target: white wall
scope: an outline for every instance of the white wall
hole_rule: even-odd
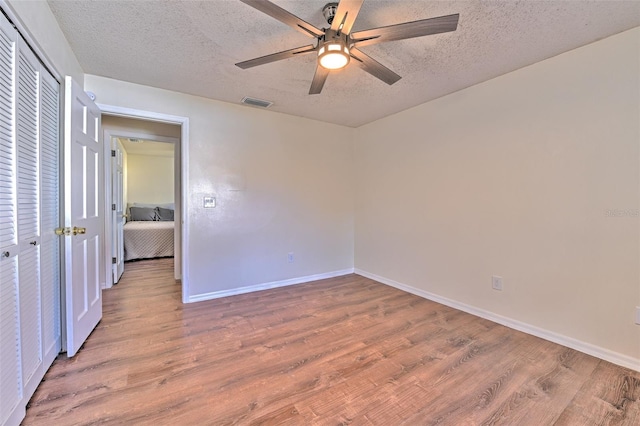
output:
[[[23,0],[5,0],[22,25],[33,39],[34,43],[47,60],[53,64],[55,71],[62,77],[70,74],[82,87],[84,77],[84,73],[46,1],[42,0],[27,1]]]
[[[174,203],[174,158],[165,156],[129,154],[127,165],[127,177],[126,181],[128,202],[149,203]]]
[[[639,244],[640,116],[640,29],[636,28],[359,128],[356,133],[356,201],[355,268],[592,345],[632,359],[640,368],[640,326],[634,324],[635,306],[640,306]],[[504,292],[491,289],[491,275],[504,277]],[[617,209],[623,212],[621,217],[609,217],[607,211]]]
[[[85,75],[85,88],[96,93],[100,103],[168,114],[189,117],[188,211],[188,251],[184,254],[187,260],[190,296],[353,268],[353,160],[352,141],[353,129],[251,108],[94,76]],[[217,208],[203,209],[203,196],[217,197]],[[287,263],[287,252],[294,252],[295,263]]]

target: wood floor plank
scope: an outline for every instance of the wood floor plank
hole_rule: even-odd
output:
[[[627,424],[640,425],[640,373],[612,365],[608,363],[600,363],[575,396],[567,408],[558,419],[557,424],[562,425],[587,424],[591,419],[602,419],[600,424],[607,425],[616,425]]]
[[[103,319],[73,360],[59,355],[30,402],[23,425],[87,425],[92,424],[179,425],[203,424],[212,425],[322,425],[351,424],[362,425],[431,424],[458,425],[640,425],[640,374],[353,274],[320,281],[185,305],[181,303],[181,286],[173,279],[172,258],[129,263],[120,284],[103,293]]]

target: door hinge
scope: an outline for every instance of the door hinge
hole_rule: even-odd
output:
[[[116,264],[117,262],[117,261],[116,257],[112,257],[112,264]]]
[[[116,152],[115,150],[111,150],[111,155],[112,157],[116,157]]]
[[[115,211],[116,209],[116,204],[112,204],[112,211]]]

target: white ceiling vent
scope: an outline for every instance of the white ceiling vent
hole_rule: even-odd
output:
[[[252,106],[263,108],[268,108],[274,103],[272,102],[258,99],[249,97],[244,97],[241,101],[241,103],[246,104]]]

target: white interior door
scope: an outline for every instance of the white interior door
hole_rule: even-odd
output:
[[[118,282],[124,271],[124,251],[123,230],[125,221],[124,210],[124,149],[121,142],[117,138],[113,138],[111,163],[112,167],[112,227],[113,233],[112,237],[113,281],[114,285]]]
[[[16,165],[15,116],[15,102],[17,33],[7,20],[0,16],[0,77],[3,83],[0,88],[0,300],[0,424],[18,424],[24,416],[25,408],[21,402],[23,398],[21,363],[19,304],[17,209]]]
[[[60,151],[60,113],[59,96],[60,84],[48,73],[42,70],[41,74],[40,97],[40,186],[41,253],[40,260],[41,264],[40,268],[41,272],[42,344],[44,364],[45,369],[49,367],[60,352],[61,348],[61,249],[60,238],[54,231],[61,225],[60,206],[61,187],[60,176]]]
[[[36,55],[26,45],[23,39],[18,37],[18,48],[16,122],[17,162],[17,216],[19,253],[18,258],[18,268],[19,288],[18,292],[23,384],[25,394],[31,394],[40,381],[43,367],[41,308],[41,278],[40,259],[41,255],[40,208],[40,176],[39,157],[40,153],[39,116],[40,67]]]
[[[99,136],[100,132],[100,111],[77,83],[67,76],[65,80],[65,126],[64,139],[65,176],[64,181],[65,249],[65,269],[67,354],[70,358],[76,353],[100,320],[102,313],[102,306],[100,276],[101,225],[99,215],[100,200],[103,195],[103,191],[99,184],[99,176],[102,150]]]

